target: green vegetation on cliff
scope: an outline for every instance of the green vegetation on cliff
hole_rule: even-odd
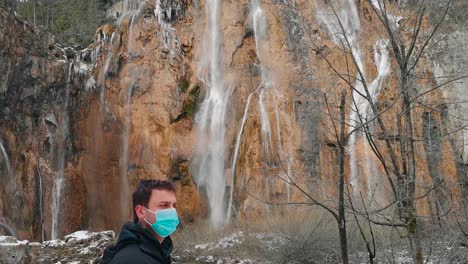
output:
[[[86,46],[92,43],[95,30],[101,25],[106,22],[106,9],[115,1],[109,0],[82,0],[78,1],[70,0],[0,0],[0,7],[6,8],[10,12],[14,12],[24,20],[26,20],[33,24],[44,27],[50,32],[57,36],[59,41],[69,44],[78,44]]]

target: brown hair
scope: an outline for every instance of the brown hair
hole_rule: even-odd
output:
[[[161,180],[155,180],[149,179],[151,180],[140,180],[140,181],[136,189],[132,194],[133,202],[134,222],[136,223],[138,222],[138,218],[136,214],[135,209],[136,205],[141,205],[147,207],[153,190],[155,189],[171,191],[175,193],[175,187],[173,183],[169,181]]]

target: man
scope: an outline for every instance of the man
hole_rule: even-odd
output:
[[[106,249],[100,263],[109,264],[162,264],[171,263],[171,253],[173,246],[170,236],[176,229],[179,223],[176,208],[176,202],[175,187],[171,182],[158,180],[142,180],[133,194],[134,223],[128,222],[122,227],[117,244]]]

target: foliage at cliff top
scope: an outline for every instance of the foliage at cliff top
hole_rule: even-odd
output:
[[[26,20],[33,24],[46,28],[50,32],[57,36],[58,41],[68,44],[78,44],[85,47],[92,43],[95,31],[98,27],[106,22],[106,10],[116,1],[110,0],[82,0],[78,1],[70,0],[0,0],[0,7],[4,8],[13,13],[16,13],[21,19]]]

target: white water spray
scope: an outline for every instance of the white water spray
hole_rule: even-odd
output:
[[[242,136],[244,129],[245,124],[247,120],[248,113],[250,106],[252,97],[257,90],[253,91],[250,95],[249,93],[244,111],[242,119],[240,128],[236,138],[231,168],[232,168],[231,178],[230,189],[230,193],[228,207],[227,219],[231,218],[233,203],[234,183],[235,185],[236,169],[239,149],[241,142]]]
[[[353,0],[339,0],[336,5],[330,4],[323,10],[317,14],[317,20],[321,26],[325,27],[332,41],[341,47],[343,45],[351,50],[352,56],[365,79],[365,74],[362,62],[358,40],[358,35],[361,28],[358,12]],[[358,94],[365,94],[362,83],[361,76],[357,74],[355,85],[352,95],[355,101],[357,108],[353,106],[350,112],[350,120],[351,126],[348,128],[351,133],[349,141],[350,163],[350,169],[351,173],[350,180],[354,193],[360,194],[361,186],[358,176],[357,160],[355,148],[357,139],[357,132],[352,132],[354,128],[359,126],[358,113],[362,113],[362,108],[365,107],[365,99]]]
[[[364,167],[360,174],[359,170],[357,158],[356,146],[360,130],[352,131],[361,126],[372,118],[372,113],[368,99],[360,95],[366,95],[361,76],[357,74],[355,86],[352,95],[354,101],[349,117],[351,126],[349,128],[350,136],[349,140],[350,166],[350,182],[353,187],[354,196],[360,194],[362,185],[359,175],[367,176],[367,194],[369,199],[374,196],[378,184],[377,175],[377,169],[367,140],[363,139],[364,149]],[[335,8],[336,15],[330,10],[326,14],[322,13],[317,15],[318,22],[325,27],[333,41],[339,45],[344,45],[350,48],[358,68],[360,69],[365,80],[366,78],[358,42],[358,36],[360,29],[360,22],[356,6],[352,0],[339,0],[337,8]],[[377,69],[378,74],[374,81],[368,86],[370,97],[374,102],[377,98],[379,92],[380,92],[383,80],[387,77],[390,71],[390,61],[386,41],[378,40],[374,46],[374,59]],[[375,0],[371,2],[380,10],[378,0]],[[341,22],[341,27],[338,21],[338,18]]]
[[[154,13],[158,20],[161,30],[158,32],[159,33],[165,48],[168,50],[171,55],[175,55],[179,41],[175,30],[170,23],[165,20],[165,14],[167,15],[167,19],[171,19],[172,9],[169,8],[165,13],[161,6],[161,0],[156,0]]]
[[[272,91],[273,87],[269,72],[266,66],[265,56],[267,55],[264,53],[270,49],[267,37],[266,29],[267,21],[259,0],[252,0],[251,4],[251,8],[255,41],[257,55],[260,63],[261,77],[261,85],[256,89],[260,89],[259,98],[259,104],[261,127],[262,144],[263,148],[264,160],[268,163],[272,163],[274,158],[273,147],[272,129],[268,111],[269,107],[269,98],[274,96]]]
[[[199,145],[197,147],[194,159],[194,177],[199,187],[204,187],[208,198],[210,218],[211,224],[215,227],[220,227],[225,221],[225,156],[226,110],[228,103],[229,93],[225,88],[225,84],[223,79],[222,64],[220,56],[221,42],[220,30],[221,0],[207,0],[206,13],[208,20],[206,26],[205,48],[202,52],[202,57],[206,74],[202,79],[207,87],[206,94],[196,118]]]
[[[389,41],[379,40],[374,44],[374,60],[377,70],[377,76],[374,80],[369,86],[369,90],[372,100],[375,102],[383,84],[383,80],[389,75],[391,63],[388,50],[387,43]],[[377,171],[375,160],[371,152],[369,152],[370,147],[368,141],[364,140],[365,147],[366,163],[368,190],[368,198],[374,200],[380,196],[374,194],[378,191],[380,185],[376,175]],[[370,120],[373,116],[371,108],[370,110],[370,105],[368,101],[365,101],[364,107],[366,108],[364,113],[362,113],[365,121]]]
[[[66,152],[67,142],[69,135],[69,118],[68,111],[69,95],[69,91],[70,87],[67,85],[66,89],[64,109],[63,109],[61,121],[57,131],[58,131],[58,138],[57,153],[52,156],[54,160],[57,173],[53,181],[52,200],[51,210],[52,214],[52,218],[51,239],[57,239],[61,237],[59,222],[60,222],[61,208],[61,204],[63,189],[65,182],[65,168]]]
[[[39,181],[39,206],[40,218],[41,236],[41,240],[42,242],[45,241],[45,235],[43,221],[43,190],[42,175],[41,175],[38,167],[36,167]],[[37,164],[36,166],[38,166]]]

